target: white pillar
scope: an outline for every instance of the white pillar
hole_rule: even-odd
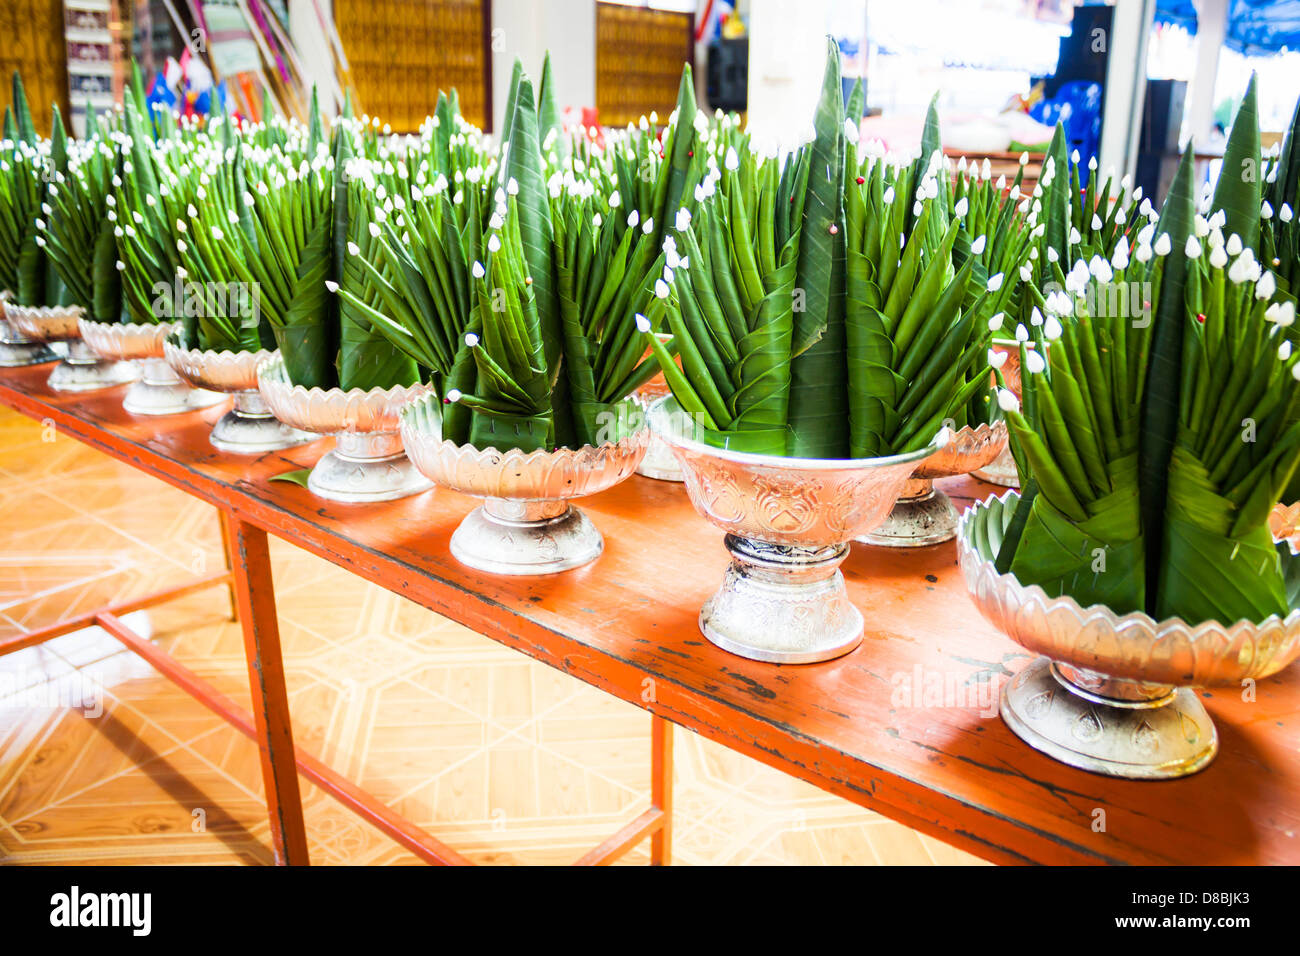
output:
[[[322,17],[332,26],[332,0],[315,0],[319,6],[319,16],[311,0],[289,0],[288,12],[290,36],[298,52],[308,94],[313,83],[317,86],[320,105],[323,112],[333,114],[341,110],[343,94],[336,77],[330,39],[322,25]]]
[[[1147,55],[1150,32],[1154,16],[1155,0],[1116,0],[1111,29],[1107,35],[1085,38],[1091,44],[1104,43],[1108,54],[1105,100],[1099,162],[1101,170],[1115,169],[1117,176],[1133,172],[1135,167],[1147,79]]]
[[[596,98],[595,0],[492,0],[490,53],[492,74],[492,128],[499,131],[508,95],[514,59],[519,58],[535,89],[540,80],[544,55],[549,49],[558,109],[594,106]]]
[[[828,0],[750,0],[749,59],[747,123],[757,145],[791,148],[810,138],[809,131],[821,88],[826,59],[826,41],[828,21]]]
[[[1197,0],[1197,35],[1196,62],[1190,86],[1187,121],[1183,129],[1198,143],[1206,144],[1212,131],[1214,119],[1214,96],[1221,49],[1225,40],[1229,6],[1229,0]]]

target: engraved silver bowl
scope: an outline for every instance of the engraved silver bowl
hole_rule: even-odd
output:
[[[697,512],[721,530],[732,561],[717,592],[706,602],[699,616],[699,628],[710,641],[728,651],[750,659],[782,663],[807,663],[832,659],[849,652],[861,642],[864,632],[864,616],[849,600],[839,566],[849,553],[849,541],[883,521],[919,462],[944,447],[949,435],[944,429],[930,446],[908,454],[876,459],[818,460],[747,454],[716,448],[694,439],[695,425],[671,397],[655,402],[649,413],[650,428],[668,444],[682,467],[687,493]]]
[[[44,343],[67,342],[68,353],[51,372],[48,382],[50,388],[59,391],[78,392],[102,389],[134,381],[140,373],[127,362],[101,358],[82,340],[79,325],[83,310],[80,306],[42,307],[19,306],[6,301],[4,308],[9,323],[18,333],[29,341]]]
[[[934,488],[933,480],[970,473],[993,462],[1007,447],[1008,433],[1005,420],[990,424],[985,423],[973,428],[965,426],[953,433],[948,445],[919,464],[890,513],[880,525],[858,540],[871,545],[893,547],[919,547],[941,543],[952,539],[956,533],[959,513],[947,495]]]
[[[450,551],[459,561],[476,569],[496,574],[527,575],[554,573],[582,566],[596,559],[603,550],[603,537],[587,516],[569,502],[607,489],[631,476],[644,455],[650,436],[638,407],[626,401],[614,427],[615,441],[552,452],[485,449],[441,439],[441,406],[436,396],[428,395],[407,404],[400,413],[402,440],[412,461],[423,474],[449,489],[484,499],[483,504],[472,511],[451,536]]]
[[[315,440],[317,436],[290,427],[274,417],[259,392],[257,382],[257,367],[277,352],[265,350],[240,352],[186,349],[180,345],[176,335],[172,333],[164,341],[164,356],[168,365],[184,380],[197,388],[233,394],[233,407],[216,422],[210,435],[212,445],[222,451],[239,454],[256,454],[288,448]]]
[[[999,713],[1012,731],[1032,747],[1066,764],[1101,774],[1134,779],[1169,779],[1193,774],[1211,763],[1218,750],[1217,731],[1193,687],[1234,684],[1275,674],[1300,655],[1300,609],[1256,623],[1241,620],[1229,626],[1211,621],[1192,626],[1178,617],[1157,621],[1140,611],[1120,615],[1101,605],[1082,607],[1070,597],[1049,597],[1039,585],[1022,586],[1013,575],[997,573],[988,539],[999,540],[1020,497],[1014,491],[972,506],[962,518],[958,535],[958,558],[968,589],[982,616],[1014,641],[1041,656],[1003,686]]]
[[[417,470],[407,456],[402,443],[398,414],[403,404],[433,391],[429,385],[396,386],[386,389],[305,388],[290,381],[281,356],[275,354],[258,366],[258,388],[271,413],[286,425],[309,432],[335,436],[335,447],[320,458],[308,476],[308,490],[325,499],[353,503],[389,500],[416,494],[432,487],[432,483]]]
[[[34,364],[40,364],[58,360],[59,356],[44,343],[32,341],[12,326],[8,319],[5,306],[12,298],[11,290],[0,290],[0,367],[21,367]]]
[[[82,317],[78,324],[82,340],[101,358],[120,361],[139,361],[141,368],[141,377],[129,386],[123,399],[123,407],[128,413],[140,415],[169,415],[209,407],[226,399],[218,392],[190,388],[166,362],[164,356],[164,340],[174,329],[175,323],[115,323],[95,321]]]

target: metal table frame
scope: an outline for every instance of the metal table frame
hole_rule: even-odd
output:
[[[177,686],[258,745],[275,862],[281,865],[307,865],[310,861],[298,778],[299,774],[424,861],[440,865],[470,865],[470,860],[294,744],[266,529],[236,500],[218,501],[179,478],[166,460],[157,457],[146,466],[134,460],[135,451],[109,432],[60,416],[56,427],[121,461],[131,463],[213,504],[219,514],[226,569],[154,593],[68,618],[46,627],[0,641],[0,657],[97,624]],[[122,616],[219,585],[229,588],[233,617],[241,622],[253,710],[251,714],[177,659],[123,623]],[[671,853],[672,725],[661,717],[651,716],[651,807],[576,861],[576,865],[608,865],[650,837],[651,865],[668,865]],[[31,409],[5,391],[0,401],[30,415]],[[335,563],[346,565],[351,557],[308,548]]]

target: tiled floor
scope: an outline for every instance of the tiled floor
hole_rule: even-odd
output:
[[[272,538],[272,556],[296,738],[300,744],[477,862],[569,863],[648,805],[649,717],[643,712]],[[0,659],[0,861],[11,863],[267,863],[270,856],[256,747],[100,631],[79,632]],[[222,562],[216,516],[210,507],[14,413],[0,409],[0,638],[179,581]],[[674,856],[676,863],[973,863],[976,859],[685,731],[677,729]],[[249,706],[242,643],[223,590],[213,589],[135,616],[132,623],[244,706]],[[337,864],[411,863],[415,858],[304,781],[304,802],[312,861]],[[644,845],[625,862],[646,862]]]

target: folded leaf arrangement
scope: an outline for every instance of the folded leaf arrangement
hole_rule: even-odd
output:
[[[49,140],[40,138],[35,130],[21,77],[15,70],[12,85],[12,106],[6,107],[3,124],[4,141],[0,145],[0,247],[0,289],[10,291],[18,304],[28,306],[64,306],[74,304],[71,296],[63,284],[46,249],[38,240],[51,210],[48,200],[54,180],[66,173],[68,164],[68,144],[58,107],[54,105],[52,134]]]
[[[969,183],[940,183],[937,118],[932,107],[923,161],[897,168],[877,159],[857,160],[855,109],[860,116],[861,90],[854,91],[847,114],[842,97],[838,50],[831,42],[821,98],[813,121],[814,139],[782,160],[728,145],[720,168],[711,164],[696,191],[697,210],[678,213],[666,249],[668,269],[640,326],[681,408],[694,418],[696,437],[722,448],[782,456],[832,458],[887,456],[926,447],[944,424],[966,425],[974,397],[988,391],[988,318],[1005,297],[1001,273],[976,279],[977,271],[1016,253],[1008,230],[1017,213]],[[661,315],[671,336],[667,344],[658,342]],[[970,233],[991,226],[999,245],[990,251],[988,232]],[[680,372],[669,360],[679,354]]]
[[[414,202],[385,203],[366,225],[372,243],[353,242],[342,275],[358,277],[336,287],[343,309],[427,371],[442,402],[443,439],[484,448],[535,450],[594,445],[617,438],[629,425],[621,402],[658,371],[635,332],[636,300],[647,295],[665,260],[655,244],[653,217],[636,209],[624,214],[617,184],[621,177],[631,196],[638,197],[628,157],[603,156],[588,174],[587,160],[595,159],[585,148],[557,148],[558,115],[547,99],[545,66],[541,93],[535,96],[532,83],[517,67],[508,101],[507,132],[499,157],[486,156],[475,132],[466,127],[446,144],[444,167]],[[669,162],[646,163],[649,203],[669,195],[680,170]],[[694,105],[679,110],[678,129],[691,127]],[[450,107],[435,129],[445,129],[453,122]]]
[[[1161,215],[1154,243],[1140,245],[1130,262],[1122,247],[1111,264],[1117,282],[1150,282],[1156,309],[1150,323],[1123,316],[1081,314],[1063,327],[1053,322],[1047,361],[1022,348],[1024,409],[1004,395],[1008,420],[1033,474],[998,553],[999,568],[1054,595],[1068,594],[1084,605],[1103,603],[1119,613],[1142,609],[1158,619],[1176,616],[1189,622],[1255,620],[1288,611],[1282,556],[1269,535],[1267,518],[1300,460],[1300,365],[1287,334],[1295,319],[1295,304],[1278,296],[1277,283],[1234,232],[1226,240],[1220,216],[1196,217],[1192,201],[1192,164],[1188,150]]]
[[[128,95],[118,139],[119,151],[105,218],[116,244],[110,252],[99,245],[95,267],[87,281],[91,295],[106,299],[119,275],[124,314],[133,322],[180,321],[182,345],[207,350],[252,351],[279,347],[291,382],[305,387],[380,388],[412,384],[420,375],[415,363],[348,311],[339,311],[328,286],[347,283],[366,301],[375,301],[365,275],[344,269],[348,242],[372,241],[366,227],[376,195],[334,173],[352,160],[392,170],[393,158],[371,130],[345,112],[326,137],[313,96],[312,123],[241,124],[217,115],[203,128],[161,114],[147,120],[135,96]],[[404,176],[387,175],[391,196],[409,195],[405,154],[398,157]]]
[[[122,311],[120,284],[116,267],[117,253],[113,222],[107,217],[118,161],[116,149],[101,138],[93,113],[87,113],[87,138],[72,145],[65,170],[49,188],[48,215],[36,224],[45,231],[34,239],[46,252],[73,303],[81,307],[86,317],[98,321],[116,322]]]

